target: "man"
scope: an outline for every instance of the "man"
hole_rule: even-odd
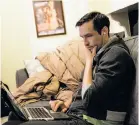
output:
[[[82,100],[79,105],[77,105],[77,112],[72,112],[72,107],[74,107],[76,100],[74,101],[70,99],[65,101],[58,100],[50,101],[50,103],[52,110],[57,111],[60,107],[63,112],[67,112],[73,114],[75,114],[73,120],[69,121],[51,121],[46,123],[48,125],[77,125],[75,124],[83,125],[87,125],[85,124],[92,125],[90,124],[99,125],[122,125],[124,121],[128,107],[129,99],[131,92],[133,79],[134,81],[135,69],[134,64],[132,59],[130,56],[129,51],[124,42],[120,37],[114,36],[110,38],[109,33],[110,22],[107,16],[98,12],[92,12],[85,15],[77,22],[76,26],[79,27],[79,35],[83,38],[85,47],[86,61],[83,78],[81,94],[82,96]],[[44,124],[44,122],[35,122],[33,123],[24,123],[27,124],[32,124],[34,125],[38,123],[39,125]],[[80,104],[84,106],[82,109],[78,107]]]
[[[84,101],[88,101],[86,105],[87,116],[85,115],[82,117],[91,123],[96,124],[93,122],[97,122],[101,124],[123,124],[126,114],[130,96],[131,92],[132,85],[135,74],[135,69],[133,61],[129,54],[129,51],[127,47],[124,43],[124,41],[116,36],[109,38],[109,31],[110,23],[108,17],[98,12],[91,12],[82,17],[77,23],[76,26],[78,26],[80,35],[83,38],[85,47],[86,61],[82,86],[82,98]],[[60,106],[64,112],[69,106],[71,102],[67,104],[61,101],[57,100],[50,103],[52,108],[55,112]],[[95,72],[93,75],[93,71]]]

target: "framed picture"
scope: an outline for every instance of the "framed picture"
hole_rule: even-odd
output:
[[[37,0],[39,1],[33,1],[33,5],[35,20],[36,27],[37,37],[49,36],[54,35],[66,34],[65,22],[64,17],[63,9],[62,0],[47,0],[41,1]]]

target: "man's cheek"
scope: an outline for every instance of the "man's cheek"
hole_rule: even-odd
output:
[[[89,41],[89,45],[92,46],[94,46],[96,44],[95,40],[91,39],[87,40]]]
[[[93,43],[92,41],[93,44],[91,45],[95,46],[99,46],[100,42],[100,38],[96,36],[97,37],[95,37],[92,39]]]

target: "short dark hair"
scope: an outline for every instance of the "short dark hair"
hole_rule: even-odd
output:
[[[101,31],[104,26],[106,26],[108,29],[108,33],[109,31],[110,23],[109,18],[105,15],[99,12],[92,12],[85,14],[76,24],[76,26],[80,26],[85,23],[90,21],[91,19],[94,26],[94,28],[100,35],[101,33]],[[109,36],[109,33],[108,34]]]

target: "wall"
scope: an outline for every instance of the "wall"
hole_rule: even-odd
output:
[[[110,10],[111,12],[112,8],[110,4],[111,4],[111,0],[88,0],[89,8],[88,7],[89,11],[98,11],[102,13],[107,14]]]
[[[118,13],[114,13],[110,14],[112,12],[116,11],[120,9],[122,9],[133,4],[137,3],[139,1],[137,0],[111,0],[110,2],[111,10],[108,11],[109,15],[108,13],[111,23],[110,32],[113,33],[122,32],[120,31],[125,31],[125,37],[130,36],[131,36],[130,27],[129,22],[128,13],[127,11]]]
[[[0,5],[1,19],[1,32],[2,30],[1,37],[1,41],[2,59],[1,61],[2,65],[1,69],[2,73],[2,81],[8,84],[11,90],[14,91],[16,87],[15,80],[15,71],[18,69],[24,67],[23,60],[27,58],[31,58],[31,53],[29,39],[28,29],[26,20],[26,16],[23,11],[24,9],[24,7],[22,5],[23,1],[21,0],[3,0],[5,1],[1,1]]]
[[[110,3],[112,10],[109,10],[109,14],[110,13],[112,12],[126,7],[136,3],[139,1],[137,0],[111,0]]]
[[[110,20],[111,25],[110,26],[110,33],[116,33],[120,32],[125,31],[125,37],[130,36],[131,35],[130,30],[129,21],[128,17],[128,13],[127,12],[123,12],[121,13],[116,13],[108,15],[108,16]]]
[[[0,17],[0,82],[1,80],[1,15]]]
[[[138,2],[138,0],[88,0],[89,6],[89,11],[94,11],[94,10],[102,12],[105,14],[108,14],[114,11],[121,9],[125,7],[133,4]]]

